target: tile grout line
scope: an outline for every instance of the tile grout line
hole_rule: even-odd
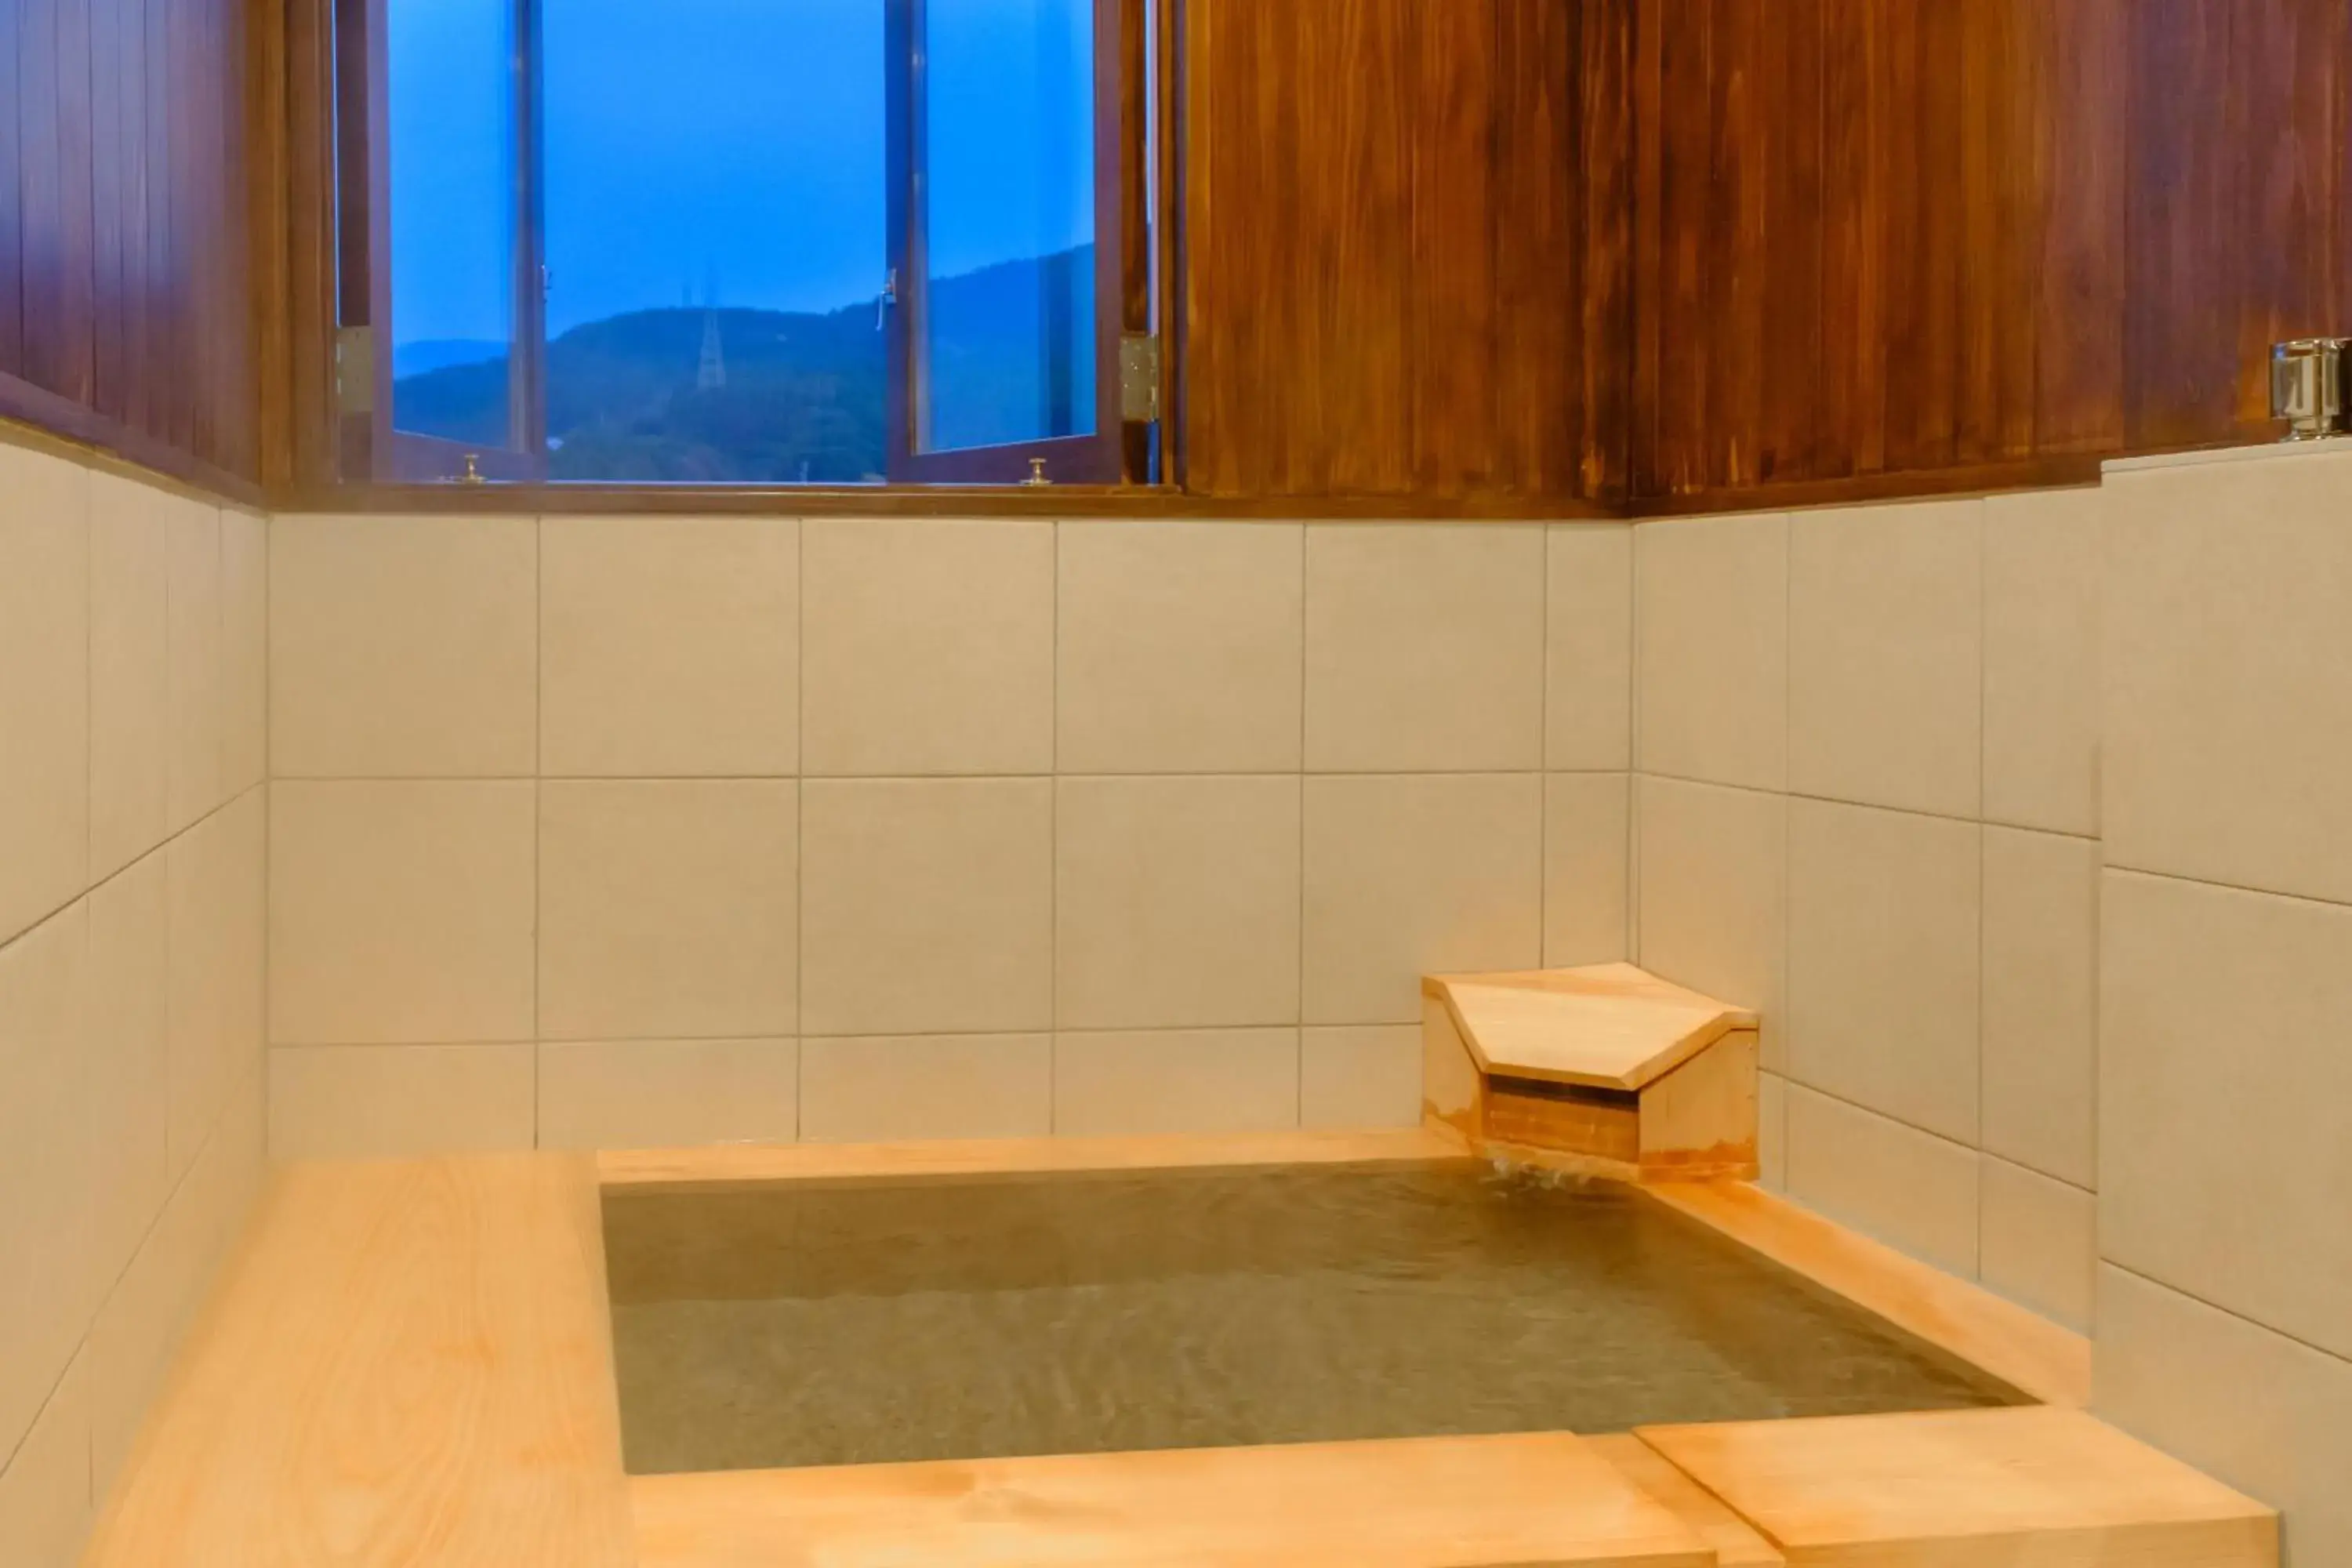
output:
[[[1976,1173],[1977,1218],[1974,1267],[1976,1279],[1983,1279],[1987,1216],[1985,1149],[1986,1049],[1984,997],[1986,993],[1987,847],[1984,826],[1986,771],[1986,645],[1988,634],[1988,584],[1990,513],[1980,499],[1973,504],[1978,576],[1976,662],[1978,709],[1976,856],[1978,914],[1974,931],[1977,980],[1976,1089],[1974,1146],[1978,1152]]]
[[[1048,1060],[1048,1135],[1059,1134],[1061,1125],[1061,1086],[1059,1078],[1061,943],[1059,919],[1060,870],[1059,842],[1061,792],[1059,742],[1061,705],[1060,634],[1063,525],[1057,519],[1050,523],[1048,753],[1051,766],[1048,805],[1048,994],[1046,999]]]
[[[544,855],[543,803],[541,772],[544,765],[545,597],[544,542],[547,520],[543,514],[532,519],[534,637],[533,641],[534,753],[532,777],[532,915],[531,936],[533,997],[532,1010],[531,1089],[532,1148],[542,1148],[541,1065],[543,990],[542,876]]]
[[[2352,1366],[2352,1358],[2298,1334],[2256,1318],[2102,1254],[2095,1258],[2096,1264],[2217,1313],[2344,1365]]]
[[[804,1137],[807,1058],[805,1026],[806,952],[807,946],[805,906],[806,858],[805,807],[807,784],[805,640],[807,594],[806,582],[808,519],[794,519],[794,662],[793,699],[794,706],[794,897],[793,1141],[798,1143]]]
[[[1307,716],[1309,673],[1308,638],[1309,540],[1313,524],[1302,521],[1299,526],[1300,611],[1297,685],[1300,748],[1298,753],[1297,795],[1299,820],[1299,854],[1296,886],[1297,933],[1295,959],[1297,1058],[1296,1073],[1298,1126],[1306,1126],[1307,1110],[1305,1098],[1306,990],[1307,942]]]
[[[1537,651],[1538,706],[1536,731],[1538,765],[1542,772],[1538,786],[1536,874],[1538,888],[1537,969],[1547,967],[1550,957],[1550,657],[1553,611],[1551,557],[1552,528],[1547,524],[1539,530],[1540,612]]]

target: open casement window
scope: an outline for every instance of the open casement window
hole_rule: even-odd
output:
[[[1120,476],[1119,350],[1121,150],[1121,0],[890,0],[892,353],[890,479],[904,482],[1115,482]]]
[[[1128,164],[1144,160],[1128,68],[1153,22],[1142,0],[335,0],[339,86],[338,179],[342,260],[338,368],[345,476],[401,481],[541,480],[620,484],[1116,483],[1128,475],[1118,374],[1122,328],[1137,291],[1121,269]]]
[[[338,65],[344,111],[339,151],[345,264],[341,289],[344,325],[373,329],[341,338],[347,472],[392,480],[529,480],[544,477],[544,292],[538,184],[539,0],[337,0]],[[355,398],[352,383],[363,377],[367,392]]]

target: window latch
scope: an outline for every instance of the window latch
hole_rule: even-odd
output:
[[[877,331],[884,329],[887,310],[898,302],[898,270],[894,267],[887,269],[877,301],[876,326]]]

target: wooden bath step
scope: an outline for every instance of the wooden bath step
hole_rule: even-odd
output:
[[[1643,1428],[1635,1435],[1748,1522],[1791,1568],[2277,1568],[2279,1522],[2274,1511],[2082,1412],[2044,1406]]]
[[[1717,1568],[1717,1552],[1675,1512],[1625,1477],[1590,1443],[1564,1432],[634,1478],[638,1568],[717,1568],[755,1564],[823,1564],[826,1568]]]
[[[1424,982],[1425,1097],[1430,1114],[1483,1147],[1562,1158],[1614,1176],[1688,1179],[1755,1175],[1758,1015],[1622,963],[1556,970],[1425,977]]]

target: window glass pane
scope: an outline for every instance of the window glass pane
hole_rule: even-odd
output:
[[[885,11],[877,0],[544,0],[549,472],[559,480],[856,483],[883,477],[887,338],[877,323],[877,297],[887,265]]]
[[[509,382],[513,328],[515,175],[512,66],[512,0],[387,0],[387,88],[394,424],[399,429],[496,449],[512,445]]]
[[[915,398],[918,450],[940,451],[1093,433],[1095,426],[1094,0],[929,0],[923,9],[919,216],[926,247]]]

